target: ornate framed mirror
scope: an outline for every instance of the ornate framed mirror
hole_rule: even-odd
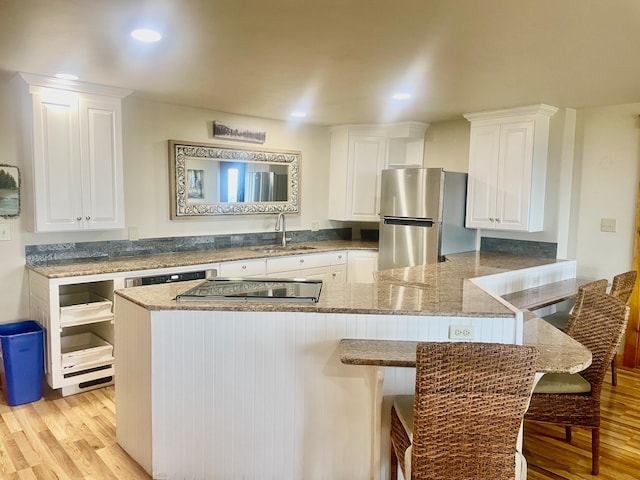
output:
[[[287,213],[299,213],[299,175],[301,151],[237,148],[224,145],[200,144],[169,140],[169,155],[171,219],[175,219],[216,215],[245,215]]]

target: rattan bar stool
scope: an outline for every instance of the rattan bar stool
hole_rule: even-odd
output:
[[[526,475],[526,461],[516,449],[520,428],[532,391],[538,352],[535,347],[488,343],[440,343],[424,342],[417,345],[415,396],[397,396],[391,411],[391,444],[390,479],[396,480],[398,459],[405,479],[430,480],[472,479],[481,480],[511,480]]]
[[[571,426],[592,429],[592,474],[597,475],[599,470],[600,395],[605,375],[621,339],[627,323],[629,308],[610,295],[586,289],[576,301],[582,306],[577,314],[571,316],[566,333],[589,349],[592,354],[592,365],[578,374],[545,374],[535,387],[529,408],[525,415],[525,420],[555,424],[565,426],[566,441],[571,442]]]
[[[616,298],[626,305],[628,302],[636,282],[637,272],[635,271],[628,271],[614,276],[610,292],[610,295]],[[617,354],[614,354],[611,364],[612,385],[617,387]]]
[[[573,307],[569,310],[563,310],[541,317],[546,321],[557,328],[564,331],[566,329],[570,316],[578,313],[580,306],[578,303],[578,298],[581,298],[581,291],[588,290],[593,290],[605,293],[608,286],[608,281],[605,279],[601,279],[593,281],[584,284],[579,287]]]

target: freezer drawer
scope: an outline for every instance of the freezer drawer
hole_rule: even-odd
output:
[[[386,223],[382,221],[380,228],[379,251],[379,270],[435,263],[440,260],[439,245],[441,226],[435,223],[426,222],[415,224],[399,224],[394,222]]]

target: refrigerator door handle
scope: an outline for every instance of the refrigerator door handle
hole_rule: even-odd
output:
[[[405,217],[391,216],[383,216],[383,223],[387,225],[402,225],[409,226],[432,227],[435,222],[429,218]]]

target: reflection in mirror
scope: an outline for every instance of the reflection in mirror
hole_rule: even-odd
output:
[[[220,145],[192,144],[170,140],[169,147],[171,202],[171,218],[214,215],[239,214],[248,214],[299,213],[299,168],[300,152],[276,150],[251,150],[234,148]]]

